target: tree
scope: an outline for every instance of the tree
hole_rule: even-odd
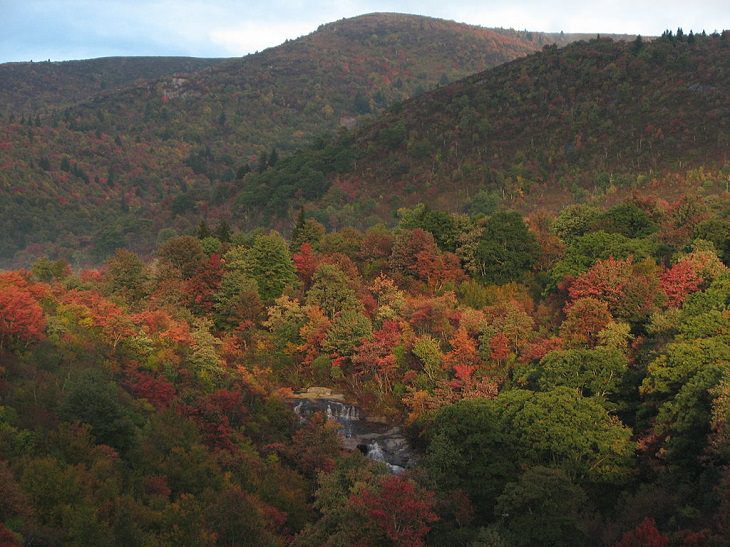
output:
[[[423,463],[441,490],[463,489],[469,494],[477,510],[487,517],[491,515],[494,503],[508,482],[517,480],[521,469],[538,465],[562,469],[565,474],[578,484],[606,485],[624,482],[628,476],[630,459],[633,452],[630,430],[608,414],[603,405],[594,399],[582,397],[574,388],[560,387],[544,393],[519,390],[504,391],[494,399],[466,399],[438,410],[427,432],[429,443]]]
[[[126,303],[135,304],[150,294],[150,276],[145,265],[137,255],[126,250],[121,249],[116,251],[114,255],[107,260],[102,275],[102,283],[106,294],[121,297]]]
[[[338,266],[328,264],[321,264],[315,272],[312,278],[312,285],[306,295],[306,304],[319,306],[331,320],[338,312],[361,310],[362,306],[355,292],[350,286],[350,281]]]
[[[0,350],[9,342],[16,341],[26,343],[43,337],[46,321],[42,308],[32,294],[26,289],[13,285],[5,285],[0,281]]]
[[[191,236],[179,236],[168,240],[161,245],[157,250],[157,254],[161,262],[171,267],[175,271],[184,279],[192,277],[199,269],[205,256],[199,239]]]
[[[254,324],[263,311],[263,305],[259,296],[258,284],[256,280],[249,278],[243,271],[234,270],[224,273],[218,289],[214,296],[215,321],[217,327],[226,330],[233,329],[247,323]]]
[[[258,283],[259,291],[262,300],[269,302],[281,295],[286,286],[296,281],[295,271],[288,247],[285,241],[278,232],[273,231],[269,234],[257,236],[251,249],[246,251],[243,267],[244,272]]]
[[[68,277],[71,273],[71,269],[68,263],[63,260],[51,260],[46,257],[41,257],[34,262],[32,266],[32,272],[34,277],[39,281],[49,283],[55,280],[60,281]]]
[[[559,386],[565,386],[579,389],[586,396],[598,396],[605,397],[615,392],[628,365],[627,357],[616,349],[597,348],[592,350],[580,349],[553,351],[542,358],[537,374],[537,383],[540,389],[546,391]]]
[[[135,430],[131,414],[120,402],[118,387],[93,368],[83,372],[80,376],[71,386],[62,407],[63,415],[69,420],[74,420],[91,425],[92,433],[97,443],[108,445],[123,451],[132,448]]]
[[[649,259],[636,264],[631,257],[624,259],[615,259],[610,257],[605,260],[599,260],[586,272],[577,277],[571,284],[569,288],[569,294],[573,300],[589,297],[598,299],[606,303],[613,317],[633,322],[637,322],[645,319],[655,310],[660,292],[655,263]]]
[[[346,310],[336,315],[322,342],[322,348],[329,353],[345,357],[350,357],[364,339],[372,334],[372,323],[368,318],[358,311],[354,310]]]
[[[311,218],[304,218],[303,213],[301,209],[301,214],[292,234],[291,243],[292,250],[296,250],[306,243],[310,244],[312,247],[316,247],[326,232],[325,227],[319,222]]]
[[[442,251],[455,252],[457,245],[458,237],[461,231],[459,224],[452,214],[442,211],[437,211],[431,210],[427,205],[419,204],[412,209],[403,208],[398,210],[398,214],[400,218],[399,227],[403,229],[414,229],[419,228],[431,233],[437,245]]]
[[[494,512],[495,517],[499,523],[498,528],[500,535],[509,541],[510,545],[588,545],[590,537],[588,527],[591,517],[588,497],[583,489],[577,485],[561,470],[547,467],[538,466],[530,468],[521,475],[517,481],[508,483],[496,501]]]
[[[590,231],[600,214],[600,210],[596,207],[580,204],[576,204],[563,207],[552,225],[552,231],[566,243],[570,243],[577,238],[584,235]]]
[[[549,280],[549,288],[555,288],[568,276],[574,277],[588,270],[597,260],[612,257],[616,259],[626,258],[632,256],[635,261],[639,261],[651,257],[654,250],[655,244],[646,239],[631,239],[619,234],[612,234],[602,231],[588,233],[573,239],[566,250],[565,256],[555,264],[548,274]]]
[[[647,517],[634,529],[625,533],[615,547],[667,547],[669,544],[669,538],[660,533],[656,527],[654,519]]]
[[[232,233],[230,226],[226,220],[221,220],[217,227],[212,235],[216,238],[222,243],[230,243]]]
[[[635,203],[629,201],[615,206],[608,210],[595,220],[595,225],[594,229],[600,229],[610,233],[618,233],[630,238],[640,238],[645,237],[657,231],[658,227],[648,214]]]
[[[380,396],[392,392],[392,386],[397,370],[397,359],[395,353],[395,348],[401,341],[401,334],[399,325],[396,321],[388,320],[383,323],[381,328],[373,333],[372,337],[363,341],[352,357],[352,361],[356,368],[356,373],[368,377],[372,377],[376,382]]]
[[[475,256],[478,277],[484,282],[500,284],[519,279],[532,268],[539,256],[540,250],[536,238],[528,229],[520,215],[515,212],[498,212],[487,219],[477,246]]]
[[[443,362],[443,366],[449,370],[453,370],[459,377],[469,376],[477,370],[483,363],[477,349],[476,342],[468,333],[465,328],[459,327],[449,341],[451,349],[444,357]]]
[[[613,318],[608,308],[608,304],[594,298],[580,298],[571,304],[566,313],[566,317],[560,328],[560,336],[567,347],[595,347],[599,341],[600,332],[613,322]]]
[[[419,547],[425,545],[425,537],[431,526],[438,518],[434,511],[434,493],[417,486],[414,481],[395,475],[386,475],[373,487],[367,487],[350,496],[349,503],[366,518],[364,525],[368,528],[374,528],[385,542],[378,541],[377,544],[409,547]]]

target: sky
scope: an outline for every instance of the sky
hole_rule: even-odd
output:
[[[253,53],[312,32],[322,23],[372,12],[397,12],[424,15],[484,26],[549,31],[659,35],[667,28],[712,32],[730,28],[730,0],[423,0],[417,1],[347,0],[0,0],[0,62],[83,59],[108,56],[171,55],[206,57],[232,57]]]

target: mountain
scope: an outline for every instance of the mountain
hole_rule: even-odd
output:
[[[371,14],[323,25],[314,33],[253,55],[227,61],[205,72],[185,77],[170,76],[89,101],[69,110],[77,128],[117,132],[132,132],[145,138],[178,139],[188,142],[204,143],[214,150],[245,157],[270,151],[273,146],[284,152],[291,151],[311,141],[313,135],[342,126],[353,127],[358,116],[383,110],[386,106],[463,77],[528,54],[540,48],[546,37],[530,40],[516,32],[500,31],[419,16],[394,14]]]
[[[206,69],[186,74],[177,73],[152,80],[136,79],[142,71],[117,67],[117,72],[135,80],[118,79],[120,89],[102,92],[90,85],[88,97],[72,105],[7,119],[0,127],[0,205],[8,213],[1,218],[0,257],[25,262],[35,254],[59,254],[75,261],[99,260],[116,247],[128,245],[141,254],[154,247],[158,231],[169,226],[182,233],[190,230],[201,217],[226,218],[239,225],[258,216],[242,209],[274,206],[281,217],[302,183],[314,188],[298,195],[300,199],[320,196],[326,183],[323,173],[352,154],[328,165],[303,164],[304,172],[251,200],[241,196],[251,187],[242,179],[248,170],[264,170],[312,143],[326,150],[328,139],[320,136],[338,129],[347,133],[374,116],[432,88],[457,79],[525,55],[550,43],[571,41],[572,36],[489,29],[412,15],[373,14],[324,25],[312,34],[253,55],[217,62]],[[52,96],[29,92],[33,104],[53,104]],[[369,130],[358,131],[362,143]]]
[[[6,104],[34,110],[23,113],[9,111],[0,127],[0,205],[9,213],[3,216],[0,256],[7,259],[23,248],[31,255],[47,252],[69,256],[79,248],[88,249],[92,242],[106,241],[94,256],[98,258],[121,242],[136,242],[138,252],[152,247],[162,219],[182,231],[189,229],[189,219],[225,205],[236,188],[232,186],[237,171],[244,173],[250,163],[269,164],[261,158],[275,146],[284,154],[309,144],[319,134],[341,126],[352,127],[359,115],[379,110],[422,91],[528,53],[562,37],[487,29],[417,16],[390,14],[372,14],[325,25],[310,35],[247,57],[215,63],[205,70],[183,75],[178,72],[196,67],[141,59],[105,59],[72,63],[36,63],[3,65]],[[150,69],[161,71],[164,65],[174,74],[156,79]],[[76,101],[73,105],[48,111],[50,106]]]
[[[217,64],[224,60],[182,57],[108,57],[96,59],[56,62],[22,62],[0,64],[0,114],[17,118],[24,116],[46,115],[50,108],[68,105],[106,93],[117,91],[128,85],[140,80],[155,80],[166,75],[195,72]]]
[[[343,166],[328,161],[318,184],[312,186],[307,169],[322,154],[315,150],[287,159],[266,173],[248,175],[236,199],[237,217],[261,210],[272,216],[287,215],[304,203],[325,222],[342,222],[342,207],[348,208],[350,216],[343,224],[359,223],[369,216],[386,219],[396,207],[425,200],[436,208],[456,209],[467,204],[481,189],[509,200],[512,207],[541,207],[562,194],[564,199],[583,199],[590,192],[666,183],[668,192],[690,170],[695,170],[693,182],[717,189],[725,188],[725,179],[730,157],[730,40],[727,32],[716,36],[667,37],[651,42],[615,42],[605,38],[572,44],[560,49],[551,46],[536,54],[478,74],[392,107],[386,114],[333,145],[340,157],[352,159]]]

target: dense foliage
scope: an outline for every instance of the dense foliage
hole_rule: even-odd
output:
[[[73,271],[62,261],[38,259],[31,269],[0,273],[0,532],[3,544],[186,545],[564,545],[727,544],[730,501],[730,439],[727,426],[730,377],[730,275],[721,252],[704,237],[707,225],[727,227],[728,203],[688,196],[674,204],[637,197],[607,209],[571,209],[525,218],[508,211],[469,217],[425,208],[401,209],[398,227],[328,231],[313,219],[302,215],[289,242],[276,233],[241,233],[201,223],[195,235],[173,237],[160,244],[151,263],[119,248],[99,269]],[[334,423],[321,414],[300,424],[285,401],[291,390],[322,384],[344,391],[369,412],[407,426],[421,461],[402,475],[392,475],[384,465],[341,449]],[[509,278],[485,276],[478,260],[483,242],[496,243],[507,258],[528,252],[530,261],[513,261]],[[606,220],[627,215],[651,219],[622,234]],[[606,257],[590,241],[618,238]]]

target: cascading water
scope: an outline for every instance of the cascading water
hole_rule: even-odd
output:
[[[293,399],[293,410],[301,423],[305,423],[316,412],[322,412],[328,420],[335,421],[340,425],[339,432],[342,438],[343,447],[350,450],[359,449],[371,460],[382,462],[390,468],[392,472],[399,473],[412,464],[413,453],[407,441],[398,428],[363,417],[358,407],[332,398],[309,398]]]
[[[375,441],[368,446],[367,457],[375,461],[381,461],[381,462],[385,461],[385,456],[381,447],[377,441]]]
[[[357,408],[353,406],[337,402],[328,402],[326,409],[326,414],[328,419],[337,421],[342,427],[341,431],[344,437],[348,438],[352,437],[353,429],[353,422],[358,421],[359,419],[359,412]]]

